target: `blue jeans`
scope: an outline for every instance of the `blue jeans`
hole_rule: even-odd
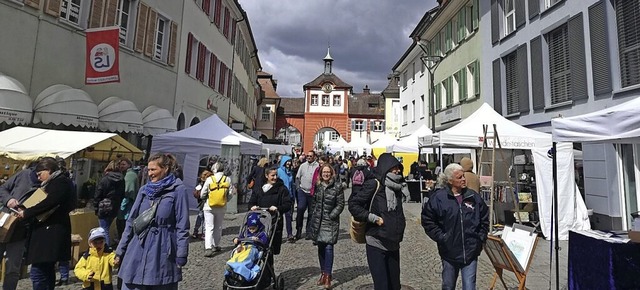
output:
[[[195,225],[193,231],[194,234],[200,233],[204,233],[204,227],[203,229],[204,219],[204,211],[201,209],[200,209],[197,216],[195,221]]]
[[[71,261],[59,261],[58,263],[58,267],[60,274],[60,280],[64,280],[67,281],[69,280],[70,262]]]
[[[317,244],[318,250],[318,254],[321,272],[327,274],[331,276],[334,257],[334,249],[332,244],[319,243]]]
[[[442,290],[456,289],[456,282],[459,272],[461,272],[462,288],[464,290],[472,290],[476,289],[477,258],[472,261],[466,265],[460,264],[453,264],[446,261],[442,259]]]
[[[309,193],[304,192],[302,189],[298,189],[297,192],[298,199],[298,203],[296,219],[296,230],[297,234],[301,235],[304,222],[304,214],[307,209],[311,207],[312,198]],[[307,227],[305,227],[305,232],[309,232],[307,230],[309,217],[307,217]]]
[[[30,272],[30,279],[32,280],[33,290],[53,290],[55,285],[55,262],[50,262],[46,263],[42,263],[32,264]]]
[[[105,244],[107,245],[111,245],[110,243],[110,239],[109,232],[111,224],[112,223],[114,218],[113,217],[109,217],[107,218],[100,218],[98,219],[99,223],[99,227],[103,228],[105,231],[106,235],[105,240]]]

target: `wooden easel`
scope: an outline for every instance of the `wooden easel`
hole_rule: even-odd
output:
[[[488,236],[484,249],[488,256],[495,270],[491,284],[489,289],[494,289],[498,278],[499,278],[506,290],[508,288],[503,278],[503,274],[504,270],[510,271],[514,273],[519,283],[518,286],[518,290],[525,290],[526,276],[537,246],[538,238],[536,237],[527,265],[526,269],[523,269],[513,253],[504,242],[501,237],[493,236]]]

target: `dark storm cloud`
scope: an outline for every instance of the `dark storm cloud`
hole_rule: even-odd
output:
[[[323,72],[323,58],[326,54],[327,44],[331,42],[331,55],[334,60],[334,73],[354,87],[354,92],[360,92],[365,85],[369,85],[372,91],[381,91],[387,86],[387,76],[394,65],[410,45],[411,41],[408,36],[425,12],[436,5],[436,0],[278,0],[274,1],[256,0],[240,0],[241,5],[247,12],[257,46],[263,70],[273,74],[278,81],[278,93],[282,96],[302,97],[302,86]]]

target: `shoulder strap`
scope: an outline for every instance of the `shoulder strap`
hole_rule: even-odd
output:
[[[88,250],[84,252],[82,256],[83,256],[83,258],[87,259],[89,256],[90,255],[89,250]]]
[[[378,189],[379,191],[380,183],[377,179],[373,179],[375,180],[377,185],[376,184],[376,189],[373,194],[370,202],[369,210],[370,212],[375,198],[375,194],[376,196]]]

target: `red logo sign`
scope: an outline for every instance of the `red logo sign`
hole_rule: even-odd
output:
[[[119,73],[119,27],[109,27],[86,30],[86,69],[85,84],[89,85],[116,82],[120,82]]]

